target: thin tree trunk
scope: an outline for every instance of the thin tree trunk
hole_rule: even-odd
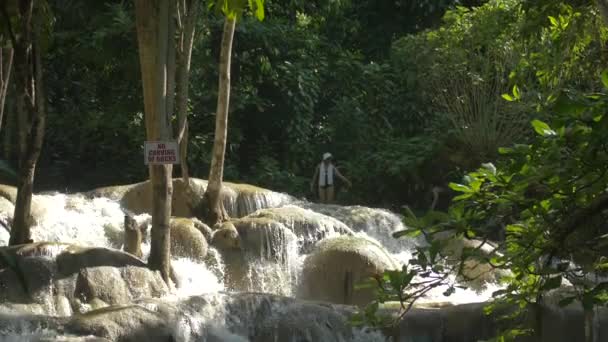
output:
[[[584,316],[585,338],[585,342],[596,342],[597,340],[596,338],[597,334],[595,320],[595,315],[594,308],[590,308],[592,309],[584,310]]]
[[[5,103],[12,67],[14,51],[12,48],[0,48],[0,132],[2,127],[4,108],[5,110]]]
[[[209,175],[208,184],[204,197],[203,204],[206,206],[205,219],[210,226],[212,226],[227,219],[227,215],[220,196],[222,184],[226,144],[227,142],[227,129],[230,93],[230,76],[232,44],[236,25],[236,19],[226,17],[224,25],[221,47],[220,60],[220,70],[216,119],[215,134],[212,157],[212,161]]]
[[[15,129],[14,118],[15,120],[15,116],[14,95],[13,98],[8,97],[6,104],[6,111],[4,127],[4,160],[10,161],[12,157],[13,143],[13,133]],[[13,89],[13,87],[10,88]]]
[[[189,186],[189,170],[187,160],[188,135],[189,131],[188,124],[186,120],[184,132],[181,139],[180,144],[180,164],[181,174],[183,181],[186,186]]]
[[[166,90],[172,84],[170,80],[174,75],[168,74],[171,70],[169,65],[170,55],[169,44],[173,44],[173,35],[171,22],[174,6],[169,2],[175,0],[136,0],[136,21],[145,110],[146,134],[148,140],[169,140],[171,135],[167,110],[167,104],[172,102],[173,93]],[[171,213],[172,183],[172,165],[151,165],[149,169],[150,181],[152,188],[152,222],[150,255],[148,259],[148,265],[151,269],[160,271],[162,277],[168,283],[171,277],[170,252],[170,227],[169,222]]]
[[[19,41],[14,43],[16,62],[15,66],[17,89],[21,111],[17,113],[22,116],[32,117],[26,121],[29,125],[20,127],[21,135],[26,142],[22,142],[22,150],[26,152],[20,155],[18,184],[13,223],[9,245],[14,245],[32,242],[30,228],[32,223],[30,216],[34,177],[36,164],[42,147],[46,117],[45,98],[43,83],[42,63],[39,32],[32,30],[33,3],[29,2],[29,7],[23,7],[28,12],[22,12],[23,30]]]
[[[181,11],[182,15],[182,21],[179,44],[177,51],[178,60],[177,67],[177,87],[176,96],[177,108],[178,126],[177,141],[180,145],[180,165],[181,175],[186,185],[189,184],[189,177],[187,161],[187,145],[188,141],[187,136],[188,132],[187,117],[187,106],[189,95],[189,80],[190,74],[191,58],[195,33],[195,26],[199,11],[200,4],[195,0],[184,1]]]

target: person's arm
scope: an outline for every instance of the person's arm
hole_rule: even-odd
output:
[[[352,183],[345,177],[339,172],[338,168],[334,167],[334,169],[336,173],[337,176],[346,183],[347,183],[349,187],[352,187]]]
[[[317,166],[315,170],[315,172],[311,181],[310,186],[311,191],[314,191],[314,185],[317,179],[319,172],[319,166]]]

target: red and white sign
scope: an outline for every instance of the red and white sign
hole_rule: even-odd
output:
[[[173,141],[146,141],[144,147],[144,160],[146,165],[176,164],[179,164],[179,153],[178,146],[177,142]]]

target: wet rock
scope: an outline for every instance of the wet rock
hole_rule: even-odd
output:
[[[343,223],[331,217],[306,209],[291,205],[282,207],[259,210],[252,214],[247,216],[248,219],[255,218],[261,218],[278,222],[282,224],[290,230],[297,236],[298,240],[299,249],[301,253],[308,253],[318,241],[328,237],[342,235],[354,235],[353,231]]]
[[[382,274],[385,270],[396,269],[397,265],[390,255],[382,246],[375,242],[361,237],[342,236],[324,240],[319,243],[311,254],[306,258],[302,272],[301,281],[297,294],[298,298],[317,300],[340,304],[364,305],[375,299],[374,291],[370,289],[355,290],[355,286],[373,276]]]
[[[295,201],[291,196],[274,192],[246,184],[235,184],[224,181],[221,193],[225,209],[231,217],[241,217],[262,208],[278,206]],[[148,181],[114,189],[109,188],[97,189],[91,192],[90,195],[109,196],[116,198],[122,193],[121,202],[122,206],[135,214],[151,213],[152,190]],[[207,181],[190,177],[190,189],[186,185],[182,179],[173,179],[172,216],[191,217],[197,216],[194,210],[202,199],[207,186]]]
[[[13,186],[8,185],[0,184],[0,197],[4,198],[8,200],[12,203],[14,204],[16,200],[17,194],[17,188]]]
[[[0,197],[0,219],[6,220],[8,219],[12,220],[12,219],[14,212],[14,204],[8,199],[4,197]]]
[[[147,309],[143,307],[135,305],[129,306],[113,306],[93,311],[80,315],[74,316],[66,325],[66,330],[73,334],[80,335],[92,335],[118,342],[153,341],[174,341],[172,331],[167,323],[172,319],[161,313]]]
[[[171,227],[171,254],[177,257],[189,258],[195,260],[202,261],[206,257],[208,250],[208,246],[207,241],[204,235],[194,224],[193,220],[186,218],[172,218],[170,223]]]
[[[290,258],[296,255],[297,245],[297,237],[281,223],[263,218],[244,218],[226,222],[214,232],[212,244],[220,253],[225,266],[224,280],[227,287],[234,290],[245,291],[251,291],[261,288],[274,288],[273,293],[289,294],[295,277],[296,270]]]
[[[223,189],[224,193],[224,206],[231,217],[243,217],[252,213],[260,209],[281,207],[282,206],[294,202],[295,198],[285,194],[275,192],[248,184],[224,182],[223,184],[226,189]]]
[[[0,285],[4,290],[0,295],[3,301],[28,304],[33,303],[41,304],[47,313],[58,315],[69,315],[73,311],[78,311],[84,302],[85,305],[95,298],[110,304],[127,303],[142,297],[158,297],[168,293],[168,289],[158,272],[150,271],[142,261],[124,252],[103,248],[86,248],[68,244],[54,243],[37,243],[26,245],[0,248]]]
[[[56,336],[52,336],[50,337],[42,337],[30,340],[30,341],[35,342],[110,342],[110,340],[104,338],[96,337],[89,337],[67,336],[60,337]]]
[[[518,321],[499,319],[516,308],[503,308],[488,315],[484,311],[485,303],[476,303],[451,306],[438,309],[424,309],[416,308],[408,312],[392,333],[395,342],[427,341],[432,342],[461,341],[484,341],[494,339],[500,331],[516,327],[516,324],[521,323],[523,328],[533,328],[537,322],[534,310],[526,314]],[[541,308],[541,326],[542,336],[540,340],[534,336],[521,337],[516,341],[555,342],[585,341],[584,330],[583,313],[581,308],[559,308],[555,306],[547,305]],[[608,337],[608,312],[605,308],[598,311],[599,316],[596,322],[597,341],[605,341]]]
[[[484,261],[490,259],[495,248],[492,242],[486,242],[475,239],[467,239],[461,236],[454,236],[452,232],[449,231],[436,234],[432,237],[436,240],[440,241],[441,248],[440,253],[447,258],[446,260],[449,265],[458,265],[461,261],[461,257],[464,249],[475,250],[479,257],[477,258],[470,258],[465,261],[461,270],[461,279],[463,283],[474,290],[483,290],[489,284],[496,284],[502,276],[508,275],[506,271],[494,268],[489,263]]]
[[[273,220],[261,217],[257,218],[245,218],[233,220],[225,223],[219,229],[214,232],[212,242],[216,248],[221,251],[228,249],[240,249],[251,257],[280,262],[285,262],[288,257],[288,248],[296,243],[297,237],[281,223]]]

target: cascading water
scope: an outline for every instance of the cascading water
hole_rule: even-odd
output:
[[[380,243],[399,262],[405,262],[410,258],[415,245],[423,242],[414,240],[394,240],[390,233],[404,228],[400,217],[385,210],[358,206],[346,207],[331,205],[322,205],[298,201],[288,195],[258,190],[239,193],[238,188],[231,197],[229,211],[239,217],[247,215],[243,220],[273,220],[288,229],[288,235],[263,235],[264,250],[244,251],[243,258],[249,261],[244,272],[245,287],[247,291],[287,296],[294,296],[303,261],[312,246],[320,240],[340,235],[357,235]],[[175,335],[180,342],[214,340],[206,338],[211,334],[223,341],[249,341],[242,336],[256,336],[256,321],[227,308],[235,303],[228,293],[235,290],[224,281],[228,265],[218,250],[211,248],[204,262],[186,258],[173,258],[172,263],[180,286],[161,300],[178,303],[183,307],[189,306],[183,303],[193,296],[203,296],[212,302],[206,304],[206,313],[189,308],[175,322]],[[34,241],[59,242],[122,249],[124,213],[119,200],[101,197],[91,198],[78,194],[57,194],[35,195],[33,201],[33,214],[35,221],[32,231]],[[438,288],[428,295],[427,301],[448,301],[454,303],[479,302],[487,300],[492,288],[483,293],[459,290],[450,297],[443,297],[444,289]],[[383,336],[357,330],[349,341],[384,341]],[[268,315],[281,315],[281,305],[270,304]],[[332,333],[331,329],[316,327],[317,339]],[[0,244],[7,245],[8,233],[0,228]],[[58,312],[50,308],[42,308],[48,316],[58,316]],[[252,304],[241,300],[239,305],[263,307],[262,303]],[[145,261],[149,252],[149,243],[142,246]],[[143,214],[135,217],[140,222],[146,221],[148,214]],[[292,316],[297,313],[297,304],[290,304]],[[49,301],[53,298],[55,289],[48,289]],[[271,330],[272,320],[265,319],[264,324]],[[15,331],[23,332],[28,330],[22,326]],[[0,219],[5,218],[6,213],[0,211]],[[276,322],[287,324],[277,317]],[[239,329],[225,329],[239,325]],[[275,240],[281,241],[279,245],[273,244]],[[5,328],[0,335],[10,329]],[[91,310],[85,305],[84,310]],[[37,336],[45,335],[44,331]]]

